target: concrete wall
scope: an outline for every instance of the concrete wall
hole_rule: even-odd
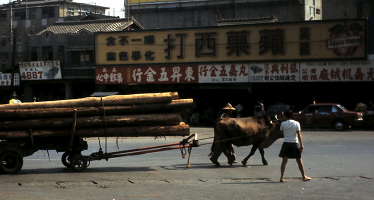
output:
[[[346,19],[362,17],[367,17],[374,16],[374,2],[371,0],[323,0],[323,10],[324,8],[323,18],[324,20],[335,19]],[[362,9],[362,16],[358,16],[358,7],[361,3]]]

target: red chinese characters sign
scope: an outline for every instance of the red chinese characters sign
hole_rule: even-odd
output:
[[[248,82],[248,64],[211,64],[209,65],[200,65],[199,68],[199,83],[231,83]]]
[[[251,64],[249,68],[250,68],[250,76],[249,81],[252,82],[299,82],[299,63],[259,63],[257,64]]]
[[[198,83],[198,69],[197,65],[180,65],[176,66],[153,66],[131,67],[108,67],[96,68],[96,84],[159,84]]]
[[[301,63],[300,68],[300,81],[303,82],[347,82],[370,81],[374,81],[374,61],[356,61],[354,62],[327,62],[305,63]]]

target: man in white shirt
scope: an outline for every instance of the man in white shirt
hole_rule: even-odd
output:
[[[235,108],[238,114],[237,113],[237,118],[241,118],[242,116],[242,112],[244,108],[243,107],[240,103],[236,105]]]
[[[280,151],[279,156],[283,158],[281,166],[281,173],[280,182],[285,182],[284,175],[285,170],[287,162],[288,162],[288,158],[292,159],[296,159],[300,171],[302,175],[302,179],[303,181],[307,181],[311,180],[311,178],[305,175],[305,172],[301,156],[301,152],[302,153],[304,148],[302,140],[301,130],[300,127],[300,123],[294,120],[292,120],[293,112],[289,110],[283,112],[287,120],[281,123],[280,129],[284,136],[284,142]],[[298,148],[298,143],[300,143],[300,145]]]

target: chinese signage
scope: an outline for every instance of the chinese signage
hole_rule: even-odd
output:
[[[270,61],[274,60],[281,61],[305,60],[336,59],[366,58],[365,47],[366,43],[365,32],[366,22],[364,18],[354,20],[318,21],[248,25],[197,28],[193,29],[149,30],[113,32],[105,33],[95,33],[96,65],[121,65],[142,64],[146,65],[186,63],[218,63],[223,62],[238,63],[260,61]]]
[[[341,82],[364,81],[374,81],[374,61],[356,61],[352,62],[324,62],[300,63],[300,82]]]
[[[11,73],[0,73],[0,86],[11,86]],[[19,74],[18,73],[14,73],[14,81],[13,85],[15,86],[19,86],[20,84]]]
[[[250,75],[249,82],[299,82],[299,63],[263,63],[259,64],[251,64],[249,68],[250,68]]]
[[[199,65],[199,83],[231,83],[248,82],[248,74],[249,76],[248,68],[248,64],[216,64],[214,65]]]
[[[198,83],[198,69],[197,65],[178,65],[174,66],[158,66],[136,67],[96,67],[96,84],[167,84],[190,83]]]
[[[24,80],[43,80],[58,79],[62,79],[60,65],[60,61],[34,61],[32,62],[20,62],[19,64],[21,79]]]

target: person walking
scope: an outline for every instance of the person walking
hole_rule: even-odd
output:
[[[222,108],[222,111],[223,113],[220,118],[230,118],[233,111],[235,111],[235,108],[229,103],[227,103],[225,107]],[[227,145],[228,143],[227,150],[227,154],[232,156],[233,158],[233,163],[237,163],[236,159],[236,155],[235,153],[233,144],[228,142]]]
[[[284,142],[280,151],[279,157],[283,158],[281,166],[281,173],[280,182],[285,182],[284,174],[286,166],[288,159],[296,159],[298,166],[302,176],[302,181],[308,181],[312,179],[305,175],[304,165],[302,161],[301,154],[304,148],[301,134],[300,123],[292,119],[293,113],[291,110],[284,111],[284,116],[288,119],[281,123],[280,130],[284,137]],[[298,148],[298,144],[300,145]]]
[[[237,118],[241,118],[242,116],[242,112],[244,108],[239,102],[235,107],[235,108],[237,112]]]

